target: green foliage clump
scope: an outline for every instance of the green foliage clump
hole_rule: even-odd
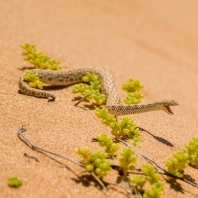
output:
[[[86,75],[82,77],[82,80],[85,82],[98,82],[99,85],[100,83],[100,81],[97,75],[96,74],[92,74],[89,72],[88,71]],[[100,87],[97,88],[100,89]]]
[[[167,166],[168,170],[168,172],[175,176],[182,179],[184,170],[185,169],[187,164],[189,164],[196,168],[198,168],[198,138],[195,138],[195,137],[191,139],[189,143],[185,145],[185,148],[181,151],[176,152],[173,154],[174,156],[173,158],[169,158],[166,162],[165,165]],[[171,179],[170,176],[169,179]]]
[[[95,173],[99,178],[102,178],[107,175],[108,171],[112,170],[111,169],[111,162],[107,160],[107,158],[108,154],[103,152],[98,151],[94,152],[90,151],[92,150],[79,148],[74,151],[82,157],[83,157],[83,160],[85,168],[87,171]]]
[[[135,146],[137,142],[140,141],[140,138],[139,138],[141,134],[140,133],[139,129],[138,129],[136,124],[135,121],[128,117],[124,117],[122,120],[118,121],[116,127],[115,126],[112,130],[112,134],[116,137],[118,138],[126,136],[131,139],[133,139],[134,143]]]
[[[169,158],[166,162],[165,165],[167,166],[168,170],[168,172],[175,176],[182,179],[183,175],[182,173],[189,161],[189,155],[184,151],[179,151],[173,154],[174,156],[173,158]]]
[[[142,168],[142,170],[141,170],[144,175],[146,175],[146,179],[145,177],[146,181],[147,181],[151,184],[153,184],[159,182],[159,180],[161,177],[161,175],[160,174],[155,172],[155,170],[154,166],[150,165],[143,165]]]
[[[127,92],[132,92],[139,91],[143,88],[143,84],[142,86],[139,80],[135,80],[131,78],[130,77],[129,82],[128,84],[123,84],[122,88]]]
[[[143,198],[159,198],[163,193],[163,186],[165,182],[160,181],[161,175],[155,172],[155,170],[154,166],[148,165],[143,165],[141,171],[145,176],[146,177],[138,176],[134,176],[129,179],[135,186],[138,191],[143,192]],[[147,183],[148,181],[151,186],[151,188],[147,189],[143,188],[145,187],[146,181]]]
[[[108,110],[105,108],[99,109],[101,108],[96,108],[95,113],[98,118],[102,118],[102,124],[104,124],[111,127],[112,128],[114,128],[116,126],[117,122],[117,121],[114,115],[108,113]]]
[[[84,96],[89,96],[85,98],[87,99],[85,100],[90,101],[92,99],[94,99],[97,105],[101,105],[105,103],[106,101],[106,95],[100,93],[101,85],[101,84],[100,80],[96,74],[92,74],[88,72],[87,73],[86,75],[82,77],[82,80],[87,83],[89,83],[90,84],[85,84],[81,83],[74,86],[73,92],[74,94],[79,93],[80,93]]]
[[[143,194],[143,198],[160,198],[160,197],[163,193],[163,185],[165,183],[161,182],[162,184],[158,183],[154,183],[150,189],[146,189],[145,193]]]
[[[109,154],[109,156],[113,158],[116,151],[118,151],[119,147],[119,145],[113,142],[113,140],[105,134],[100,134],[102,135],[98,135],[97,138],[99,142],[99,145],[103,147],[106,147],[105,152]]]
[[[184,151],[188,154],[189,158],[189,162],[193,167],[198,168],[198,138],[194,138],[196,137],[192,138],[190,142],[186,145],[185,144],[185,149]]]
[[[16,176],[12,176],[14,177],[10,177],[8,180],[8,186],[13,187],[20,187],[18,186],[22,185],[23,181]]]
[[[138,104],[140,102],[141,98],[144,98],[144,95],[140,92],[138,91],[134,91],[136,92],[128,93],[129,94],[125,97],[124,102],[127,104]]]
[[[24,79],[27,83],[28,81],[29,86],[33,88],[36,88],[43,89],[43,87],[42,83],[39,78],[39,75],[37,73],[33,73],[33,72],[27,70],[24,76],[23,77],[23,81]]]
[[[138,191],[143,192],[144,191],[143,187],[145,186],[146,181],[144,177],[140,176],[134,176],[130,178],[129,177],[129,181],[133,183]]]
[[[119,165],[122,169],[123,167],[123,171],[125,178],[127,175],[128,170],[134,170],[135,168],[134,164],[133,166],[132,164],[136,163],[137,157],[133,154],[135,153],[132,149],[128,148],[127,149],[123,149],[121,153],[119,154],[123,157],[119,158]]]
[[[26,51],[21,54],[26,57],[24,59],[24,60],[29,61],[35,68],[42,69],[59,70],[61,70],[61,67],[59,67],[60,62],[58,61],[53,60],[49,57],[45,55],[44,56],[42,52],[37,51],[36,46],[37,45],[25,44],[24,44],[20,46],[22,48]]]
[[[111,127],[112,129],[111,133],[117,138],[126,137],[133,140],[135,142],[132,144],[136,145],[139,140],[140,142],[140,136],[141,134],[134,120],[130,119],[132,118],[124,117],[122,120],[118,121],[116,119],[114,115],[108,113],[108,110],[105,108],[101,108],[103,109],[96,108],[96,109],[95,113],[97,117],[102,118],[102,123],[106,125]]]
[[[144,95],[139,91],[143,88],[143,84],[142,86],[139,80],[129,79],[129,83],[127,84],[123,84],[122,88],[126,91],[128,95],[125,97],[124,102],[127,104],[138,104],[140,101],[142,97],[143,99]]]

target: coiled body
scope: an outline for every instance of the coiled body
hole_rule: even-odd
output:
[[[54,70],[34,69],[30,70],[30,71],[39,75],[40,80],[44,83],[49,84],[55,86],[66,86],[82,82],[82,77],[88,72],[98,75],[101,81],[101,92],[107,95],[106,107],[110,113],[116,115],[125,115],[137,113],[141,113],[150,111],[159,110],[163,110],[172,115],[172,111],[168,111],[171,109],[166,107],[178,105],[177,101],[171,100],[165,100],[153,102],[145,104],[135,105],[124,105],[120,104],[120,98],[118,93],[116,89],[115,83],[113,77],[109,72],[99,68],[84,67],[82,68],[75,68],[64,70],[60,70],[52,71]],[[20,92],[27,95],[44,98],[50,98],[51,100],[55,100],[55,95],[47,91],[36,89],[29,86],[23,79],[24,74],[20,77],[19,84]]]

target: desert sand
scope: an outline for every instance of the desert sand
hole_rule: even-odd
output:
[[[37,49],[53,59],[61,61],[62,69],[83,66],[99,67],[111,72],[115,79],[117,89],[120,94],[122,101],[126,94],[122,89],[122,83],[126,83],[129,78],[139,79],[144,86],[143,92],[145,96],[142,102],[164,99],[173,99],[179,101],[179,106],[172,108],[174,115],[170,115],[160,111],[146,113],[129,116],[137,122],[138,126],[147,131],[141,133],[143,141],[139,150],[151,157],[164,167],[164,163],[176,151],[183,149],[185,144],[193,137],[198,137],[197,121],[198,117],[198,104],[197,100],[198,78],[198,58],[197,54],[198,38],[198,27],[197,23],[198,13],[198,2],[194,0],[186,1],[159,1],[155,0],[145,1],[132,0],[114,1],[93,1],[89,0],[79,1],[60,0],[42,1],[34,0],[18,0],[0,1],[0,76],[1,80],[0,101],[0,198],[37,198],[105,197],[95,180],[85,173],[84,169],[65,160],[32,150],[24,141],[20,140],[17,134],[18,128],[24,125],[27,130],[25,134],[37,145],[66,156],[79,162],[81,157],[75,154],[74,149],[80,147],[89,148],[93,150],[104,150],[91,140],[101,133],[110,134],[110,128],[101,124],[101,120],[96,117],[93,109],[87,108],[83,102],[77,107],[73,106],[75,96],[72,92],[73,86],[65,88],[51,90],[57,97],[54,103],[50,103],[45,100],[17,93],[19,89],[18,81],[25,69],[32,66],[23,60],[22,50],[19,46],[25,43],[37,44]],[[198,189],[179,180],[174,186],[166,183],[163,198],[191,198],[198,193]],[[16,175],[23,180],[23,185],[16,189],[7,186],[8,177]],[[119,188],[114,187],[108,190],[108,197],[127,197],[126,192]],[[185,173],[191,181],[198,183],[198,171],[191,167],[187,167]],[[104,179],[108,182],[115,182],[118,175],[117,171],[113,171]],[[39,162],[24,156],[24,153],[37,158]],[[137,165],[147,162],[140,157]]]

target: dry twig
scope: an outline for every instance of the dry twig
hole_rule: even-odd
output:
[[[25,136],[23,132],[27,130],[23,127],[25,126],[23,126],[19,128],[18,131],[18,135],[22,136],[29,144],[33,150],[39,150],[44,152],[49,153],[51,154],[59,157],[69,161],[79,166],[84,167],[84,164],[82,163],[77,162],[69,158],[56,153],[49,150],[45,149],[42,148],[37,146],[38,145],[33,144],[33,143],[26,135]],[[107,193],[107,189],[101,180],[92,172],[91,173],[91,174],[94,178],[101,186],[103,189],[105,196]]]

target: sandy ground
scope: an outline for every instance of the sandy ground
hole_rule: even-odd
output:
[[[99,119],[94,115],[94,111],[85,107],[83,102],[80,107],[73,107],[75,95],[71,94],[73,87],[51,90],[57,97],[55,102],[49,104],[46,100],[23,95],[18,93],[18,79],[22,75],[24,67],[30,67],[30,64],[24,61],[21,55],[22,51],[18,45],[26,43],[36,43],[39,50],[53,58],[61,61],[62,68],[68,68],[80,66],[87,66],[100,67],[110,71],[115,78],[118,90],[123,100],[125,94],[121,89],[122,83],[127,82],[130,77],[140,80],[145,87],[143,91],[145,95],[144,101],[151,101],[163,99],[176,99],[180,105],[172,109],[176,113],[172,116],[160,111],[130,116],[135,119],[139,126],[147,131],[142,134],[143,141],[140,150],[154,159],[163,166],[167,158],[171,157],[174,151],[181,150],[192,137],[197,137],[198,104],[197,100],[198,78],[197,54],[198,38],[197,12],[198,4],[197,0],[183,1],[159,1],[155,0],[145,1],[132,0],[114,1],[93,1],[89,0],[79,1],[60,0],[52,1],[26,0],[10,1],[0,1],[0,76],[1,80],[0,101],[0,198],[15,198],[37,198],[93,197],[105,197],[99,188],[83,169],[69,162],[57,158],[53,159],[39,152],[34,151],[18,138],[17,133],[18,128],[24,124],[27,129],[26,134],[35,144],[79,161],[81,159],[74,152],[75,147],[87,147],[94,150],[101,149],[92,139],[98,134],[103,133],[110,134],[110,129],[102,125]],[[172,185],[166,184],[163,198],[192,198],[198,191],[197,189],[181,181]],[[8,176],[16,175],[23,179],[24,183],[19,189],[14,189],[7,186]],[[191,181],[198,183],[198,171],[188,166],[185,173]],[[109,189],[108,197],[126,197],[126,193],[119,188]],[[115,182],[118,175],[116,171],[112,171],[105,181]],[[36,157],[40,162],[25,157],[24,153]],[[140,157],[138,164],[145,163]]]

